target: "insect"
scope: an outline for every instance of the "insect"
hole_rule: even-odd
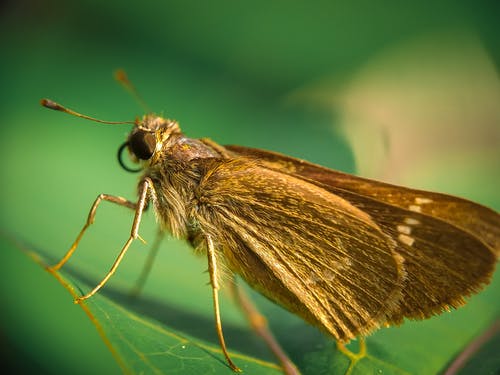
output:
[[[94,295],[112,276],[133,241],[139,237],[139,226],[144,209],[149,203],[153,207],[161,229],[189,242],[196,250],[206,254],[212,290],[216,328],[221,348],[229,366],[236,371],[240,370],[229,356],[223,336],[218,297],[222,267],[243,278],[251,287],[342,343],[359,336],[366,336],[381,326],[401,324],[404,319],[424,319],[464,304],[464,298],[481,290],[491,279],[500,251],[500,215],[488,208],[458,197],[400,187],[335,171],[278,153],[238,146],[222,146],[208,139],[192,139],[183,134],[177,122],[151,113],[131,123],[134,127],[119,150],[119,162],[126,169],[132,171],[122,160],[122,153],[127,149],[132,161],[139,164],[138,201],[131,201],[121,197],[104,194],[99,195],[92,206],[86,223],[68,252],[53,269],[60,269],[72,255],[87,228],[92,224],[99,204],[104,200],[130,208],[135,214],[130,235],[109,272],[95,288],[77,300],[82,301]],[[95,121],[115,124],[80,114],[47,99],[41,100],[43,106]],[[293,366],[288,366],[287,373],[294,373]]]

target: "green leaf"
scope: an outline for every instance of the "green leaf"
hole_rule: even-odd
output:
[[[233,373],[227,365],[218,344],[199,339],[177,329],[170,325],[151,319],[146,313],[138,314],[133,311],[133,306],[141,301],[136,301],[127,294],[112,288],[105,293],[98,293],[91,298],[79,304],[82,309],[94,325],[104,342],[115,358],[125,374],[208,374]],[[239,353],[231,353],[232,358],[245,372],[253,374],[266,374],[281,373],[278,365]],[[66,271],[64,269],[59,272],[47,271],[75,298],[81,295],[83,290],[90,290],[91,286],[85,281],[85,277],[80,275],[75,271]],[[23,250],[32,260],[45,269],[50,262],[42,255],[30,246],[18,243],[17,246]],[[194,317],[186,313],[187,318],[192,319],[191,325],[206,326],[207,322],[202,316]],[[154,305],[159,309],[166,308],[159,302]],[[66,303],[71,303],[69,297]],[[213,327],[212,321],[208,326]]]
[[[427,374],[441,372],[467,344],[487,329],[499,314],[500,308],[499,298],[500,278],[496,277],[484,292],[472,298],[469,304],[459,310],[422,322],[407,322],[403,326],[380,330],[366,339],[367,353],[354,354],[359,350],[357,341],[349,346],[351,351],[339,351],[333,341],[279,308],[256,296],[257,302],[269,315],[271,327],[289,355],[304,374],[361,374],[372,373],[395,374]],[[92,322],[124,373],[135,374],[231,374],[217,343],[210,303],[205,311],[196,314],[168,302],[168,293],[161,299],[144,296],[136,300],[130,299],[126,290],[106,286],[97,294],[80,305]],[[281,373],[277,365],[262,359],[258,349],[253,348],[256,337],[231,323],[225,325],[223,313],[223,323],[229,348],[234,361],[248,374],[266,374]],[[69,266],[63,268],[61,272],[49,274],[70,292],[73,298],[91,289],[96,282]],[[498,356],[491,349],[477,352],[472,363],[483,364],[489,369],[499,366]],[[22,250],[39,265],[44,267],[47,262],[41,251],[16,240],[15,248]],[[66,296],[63,303],[71,306],[71,299]],[[92,359],[86,359],[91,370]],[[44,290],[36,290],[37,294],[44,294]],[[466,367],[461,374],[469,373]],[[2,249],[8,244],[3,241]],[[235,352],[233,345],[239,349]]]

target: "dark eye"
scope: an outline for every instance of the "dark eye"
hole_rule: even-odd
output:
[[[150,159],[154,152],[156,146],[156,142],[155,135],[152,133],[140,130],[130,135],[128,142],[129,149],[138,159],[142,160],[146,160]]]

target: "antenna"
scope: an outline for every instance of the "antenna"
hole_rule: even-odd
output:
[[[151,110],[130,80],[129,80],[127,75],[125,71],[123,69],[119,69],[114,72],[114,78],[132,95],[143,108],[146,112],[151,113],[152,111]]]
[[[54,110],[59,111],[78,117],[82,118],[101,123],[110,124],[131,124],[135,125],[136,123],[132,121],[107,121],[98,119],[85,115],[79,113],[65,107],[49,99],[41,99],[40,104],[45,107]]]

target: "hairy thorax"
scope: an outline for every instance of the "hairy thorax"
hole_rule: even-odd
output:
[[[197,188],[208,166],[220,160],[220,154],[201,140],[188,138],[180,134],[172,138],[163,149],[158,159],[147,170],[143,177],[151,179],[155,192],[151,197],[157,219],[163,230],[170,232],[175,237],[188,239],[191,243],[193,238],[198,237],[200,230],[195,215],[198,203],[196,195]]]

